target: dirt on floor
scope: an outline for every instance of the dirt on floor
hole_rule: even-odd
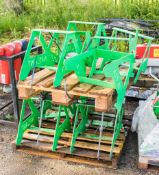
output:
[[[16,137],[16,130],[13,126],[0,125],[0,175],[135,175],[142,174],[146,175],[155,174],[159,174],[159,172],[146,171],[142,171],[137,169],[137,157],[138,153],[137,148],[137,135],[133,133],[130,132],[127,138],[121,158],[118,170],[112,170],[108,169],[100,168],[72,163],[66,161],[50,159],[46,158],[28,155],[23,153],[15,152],[12,151],[11,143]]]

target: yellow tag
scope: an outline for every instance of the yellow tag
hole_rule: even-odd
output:
[[[159,57],[159,49],[154,49],[154,57]]]

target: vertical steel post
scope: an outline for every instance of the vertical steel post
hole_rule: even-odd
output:
[[[16,81],[14,69],[14,59],[9,59],[8,62],[9,62],[10,72],[11,83],[12,93],[13,106],[14,110],[14,119],[17,125],[18,125],[19,120],[20,116],[19,118],[19,112],[18,97],[18,93],[16,85]]]

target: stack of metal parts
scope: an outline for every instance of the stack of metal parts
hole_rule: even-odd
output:
[[[27,88],[31,91],[37,80],[35,80],[36,71],[45,69],[51,71],[55,74],[54,78],[50,78],[49,82],[51,82],[51,89],[58,91],[63,83],[64,87],[65,97],[70,100],[66,105],[62,103],[53,103],[58,94],[52,92],[52,98],[48,89],[46,88],[41,92],[36,91],[39,96],[23,98],[23,102],[17,137],[16,141],[16,145],[20,145],[25,132],[29,129],[38,132],[37,144],[39,141],[41,131],[54,132],[52,147],[52,151],[56,151],[58,147],[61,136],[66,132],[72,132],[69,147],[71,155],[76,151],[76,144],[79,137],[84,136],[89,140],[91,138],[98,142],[97,159],[100,159],[101,143],[109,139],[111,145],[109,150],[110,158],[112,158],[115,146],[123,128],[123,124],[122,122],[124,107],[123,107],[126,91],[130,84],[136,83],[141,73],[145,71],[147,66],[147,59],[149,56],[150,45],[153,38],[139,34],[138,29],[136,32],[132,32],[118,28],[113,28],[112,36],[107,37],[104,23],[69,21],[66,31],[56,30],[47,30],[41,29],[33,30],[30,39],[20,74],[20,80],[18,88],[20,93],[22,89],[21,83],[26,82],[30,80],[30,84]],[[96,107],[92,98],[87,97],[86,92],[81,95],[77,94],[76,98],[69,93],[68,85],[66,79],[72,72],[77,78],[78,82],[85,86],[90,85],[111,90],[112,93],[113,103],[109,105],[109,109],[107,108],[98,110]],[[137,43],[142,41],[147,42],[145,53],[143,57],[140,61],[136,61],[136,49]],[[31,48],[36,42],[42,46],[42,54],[31,54]],[[54,130],[43,128],[43,121],[48,119],[56,123]],[[98,136],[94,137],[90,134],[85,133],[90,126],[94,132],[98,132]],[[112,137],[103,135],[103,131],[110,128],[112,131]],[[25,113],[27,104],[28,105],[32,113],[25,119]],[[88,30],[83,30],[79,29],[82,25],[87,27]],[[37,105],[35,101],[39,101],[40,106]]]

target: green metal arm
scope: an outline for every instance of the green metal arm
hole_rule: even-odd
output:
[[[69,21],[69,25],[71,23],[76,24],[80,24],[93,25],[99,25],[100,24],[105,25],[105,23],[96,22],[92,22],[78,21]]]
[[[133,32],[119,28],[114,27],[113,30],[127,34],[131,35],[136,36],[136,32]],[[147,36],[140,34],[138,34],[138,37],[149,40],[153,40],[155,38]]]
[[[106,77],[108,77],[112,78],[113,81],[118,95],[117,96],[117,104],[116,102],[115,106],[120,112],[125,95],[129,82],[130,78],[134,76],[133,71],[135,59],[133,54],[129,54],[126,56],[121,58],[110,63],[105,66],[103,72]],[[127,63],[128,67],[125,75],[123,76],[120,75],[120,66],[124,64],[125,63]]]

